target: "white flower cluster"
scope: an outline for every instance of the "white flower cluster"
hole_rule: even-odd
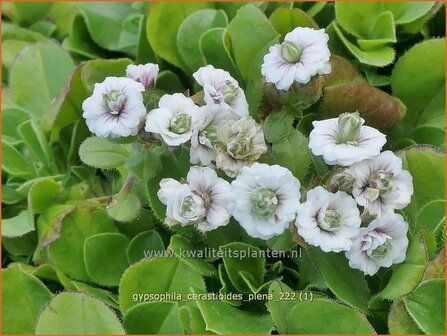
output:
[[[203,106],[198,106],[191,98],[179,93],[162,95],[157,107],[147,113],[143,100],[143,92],[154,88],[158,72],[158,65],[129,65],[126,78],[109,77],[102,83],[95,85],[93,95],[84,101],[83,108],[89,129],[99,137],[121,137],[138,134],[143,129],[169,146],[190,145],[190,161],[193,165],[184,182],[169,178],[161,179],[158,197],[166,206],[166,224],[192,225],[201,231],[209,231],[228,224],[232,215],[250,236],[267,240],[283,233],[291,224],[296,226],[298,234],[310,245],[317,246],[326,252],[345,252],[351,266],[373,276],[379,268],[404,261],[408,240],[406,236],[408,225],[394,210],[403,208],[409,204],[413,190],[411,174],[402,169],[402,160],[390,151],[380,152],[386,141],[385,135],[371,127],[365,126],[358,113],[344,113],[337,118],[313,122],[314,128],[309,137],[309,147],[314,155],[322,156],[327,164],[342,166],[335,169],[328,184],[307,191],[302,202],[300,182],[287,168],[255,162],[267,151],[262,126],[249,116],[247,98],[236,80],[227,72],[209,65],[200,69],[192,75],[203,88]],[[285,36],[284,43],[272,46],[264,59],[261,71],[267,81],[275,84],[278,89],[287,91],[294,81],[304,85],[314,76],[330,73],[328,38],[324,31],[307,28],[297,28]],[[230,183],[217,175],[216,168],[235,180]],[[361,221],[367,214],[374,219],[367,224]],[[360,213],[359,206],[363,208],[364,214]]]

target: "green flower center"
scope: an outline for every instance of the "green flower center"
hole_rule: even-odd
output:
[[[341,114],[338,118],[338,137],[337,142],[340,144],[347,144],[356,145],[362,124],[361,118],[357,112],[353,113],[345,113]]]
[[[278,201],[276,193],[264,187],[260,187],[262,188],[255,189],[251,197],[251,209],[254,213],[263,218],[266,218],[273,214],[276,209],[278,205]]]
[[[191,127],[191,116],[190,116],[186,113],[179,113],[172,118],[170,124],[170,130],[174,133],[179,134],[183,134],[189,131]]]
[[[227,81],[224,82],[224,89],[222,93],[224,97],[224,101],[227,103],[229,103],[233,101],[239,93],[239,87],[227,80]]]
[[[368,200],[373,201],[380,196],[387,194],[392,191],[393,187],[392,182],[392,174],[382,170],[379,170],[369,178],[369,186],[366,191],[366,196]]]
[[[381,259],[383,258],[387,255],[391,248],[391,241],[388,239],[386,239],[384,243],[380,245],[373,250],[372,249],[371,256],[374,256],[372,257]]]
[[[199,218],[201,213],[203,212],[204,202],[201,197],[200,197],[196,195],[188,195],[182,200],[181,207],[181,214],[184,218],[188,219],[195,220]]]
[[[237,136],[236,137],[236,138],[231,140],[227,145],[227,151],[230,155],[231,156],[236,159],[243,159],[248,156],[250,155],[252,140],[252,138],[241,134]]]
[[[122,110],[123,109],[125,100],[120,91],[116,90],[113,90],[109,92],[104,94],[103,95],[103,100],[105,105],[108,112],[114,115],[115,115],[119,114]]]
[[[301,56],[302,52],[302,50],[300,46],[292,42],[288,41],[284,41],[281,45],[281,56],[287,61],[293,63],[297,63],[299,60]]]
[[[332,209],[328,209],[327,211],[326,209],[325,215],[323,219],[322,228],[329,231],[333,231],[336,230],[341,227],[342,223],[342,218],[341,216],[337,211]]]

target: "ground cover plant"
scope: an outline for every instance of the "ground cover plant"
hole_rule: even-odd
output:
[[[442,2],[189,2],[185,3],[97,2],[2,2],[2,334],[328,334],[443,334],[445,330],[445,9]]]

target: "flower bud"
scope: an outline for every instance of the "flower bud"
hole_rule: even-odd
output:
[[[170,129],[173,133],[180,134],[186,133],[189,129],[190,131],[192,119],[191,121],[191,116],[186,113],[179,113],[172,118],[170,124]]]
[[[360,117],[358,112],[353,113],[345,113],[341,114],[338,118],[338,143],[353,144],[353,145],[357,144],[357,139],[360,132],[360,129],[363,123],[362,119]]]
[[[278,205],[278,201],[276,193],[264,187],[265,188],[260,188],[254,191],[251,197],[251,210],[262,218],[266,218],[270,216],[275,210]]]
[[[284,41],[281,45],[281,55],[284,59],[285,60],[289,62],[295,63],[299,61],[302,51],[302,49],[296,44],[292,42],[288,41]]]
[[[149,63],[144,65],[128,65],[126,69],[126,76],[138,82],[142,83],[146,90],[155,87],[156,81],[158,74],[159,70],[159,66],[156,64]]]
[[[328,189],[332,192],[334,193],[338,191],[343,191],[349,194],[353,193],[352,192],[352,188],[355,180],[355,178],[351,170],[350,170],[346,168],[342,169],[337,169],[331,177],[328,183]]]

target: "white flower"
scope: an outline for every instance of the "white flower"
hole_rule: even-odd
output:
[[[298,179],[294,177],[288,169],[277,165],[270,166],[266,164],[254,163],[252,166],[243,168],[241,173],[231,184],[228,208],[230,213],[240,224],[250,236],[267,240],[275,236],[283,233],[291,221],[295,219],[300,197],[300,183]]]
[[[328,191],[322,187],[319,186],[307,192],[307,199],[305,203],[299,205],[296,223],[299,235],[308,243],[314,246],[318,246],[325,252],[337,252],[349,250],[352,244],[351,239],[357,235],[361,224],[360,214],[354,199],[343,191],[339,191],[335,194]]]
[[[156,64],[149,63],[144,65],[135,65],[131,64],[127,66],[126,71],[126,76],[136,81],[137,82],[142,83],[146,90],[155,86],[157,77],[159,72],[159,66]]]
[[[195,122],[199,109],[190,98],[184,96],[184,94],[176,93],[172,95],[164,94],[159,101],[159,108],[153,110],[147,115],[145,129],[148,132],[159,134],[165,143],[171,146],[177,146],[190,140],[192,133],[192,127]]]
[[[217,151],[216,162],[217,168],[223,170],[228,177],[236,177],[244,166],[249,165],[258,160],[260,156],[266,152],[267,148],[261,126],[255,122],[253,118],[249,117],[245,117],[238,120],[227,120],[220,122],[217,128],[217,139],[215,145]]]
[[[160,189],[157,194],[159,198],[167,207],[166,213],[168,221],[178,223],[183,226],[190,225],[194,225],[201,231],[209,231],[228,224],[230,216],[227,210],[228,196],[230,185],[228,182],[218,177],[216,173],[213,169],[206,167],[191,167],[186,179],[187,183],[183,184],[171,178],[165,178],[160,181]]]
[[[406,235],[408,230],[408,225],[399,214],[390,213],[372,221],[367,228],[360,228],[359,234],[353,239],[353,245],[350,250],[344,253],[349,260],[350,267],[361,270],[365,274],[370,275],[374,275],[380,267],[389,267],[393,264],[400,263],[405,260],[408,243],[408,239]]]
[[[208,105],[200,107],[200,111],[193,127],[193,131],[191,139],[190,157],[190,161],[193,165],[199,163],[206,166],[211,166],[213,161],[216,159],[216,151],[213,144],[217,139],[217,129],[220,121],[227,120],[234,120],[239,119],[239,116],[231,109],[215,104],[208,104]]]
[[[90,131],[99,137],[110,137],[114,138],[121,137],[125,137],[138,134],[140,124],[144,119],[146,115],[146,109],[143,103],[143,98],[142,93],[144,89],[143,85],[128,78],[108,77],[101,83],[95,84],[92,96],[84,100],[82,106],[83,112],[83,116],[86,120],[87,125]]]
[[[350,167],[355,177],[355,181],[353,187],[353,195],[358,204],[367,208],[370,214],[380,216],[382,212],[391,212],[395,209],[401,209],[405,207],[410,203],[413,190],[412,175],[407,171],[402,169],[402,159],[397,156],[391,151],[385,151],[374,158],[365,160],[355,164]]]
[[[314,155],[318,156],[322,155],[325,162],[330,165],[335,165],[348,166],[352,164],[378,155],[383,146],[386,142],[386,136],[374,128],[367,126],[363,126],[364,122],[363,118],[359,117],[358,113],[343,113],[339,117],[320,121],[313,121],[314,128],[311,132],[309,138],[309,147]]]
[[[201,87],[202,85],[204,92],[204,101],[208,104],[219,104],[232,109],[241,117],[246,116],[249,114],[247,101],[243,90],[239,86],[238,82],[226,71],[214,68],[211,64],[200,68],[192,75]]]
[[[299,27],[286,35],[283,43],[274,45],[269,48],[269,53],[264,56],[264,63],[262,64],[261,71],[267,82],[274,83],[279,90],[288,90],[294,81],[303,84],[308,83],[312,77],[318,74],[329,74],[332,70],[329,62],[330,52],[327,45],[329,38],[324,29],[316,30],[311,28]]]

